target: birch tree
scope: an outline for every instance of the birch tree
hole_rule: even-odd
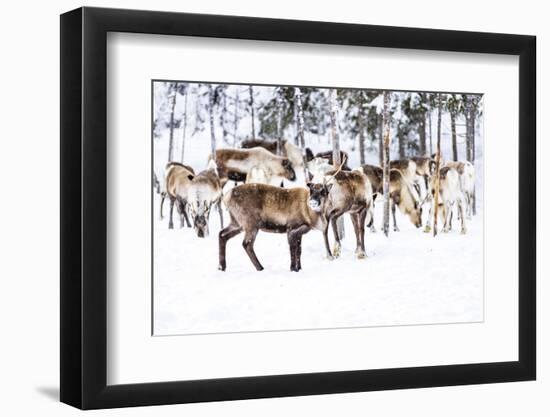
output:
[[[283,150],[283,115],[284,95],[282,87],[278,87],[276,92],[277,98],[276,96],[277,106],[277,154],[282,156]]]
[[[172,161],[173,156],[174,144],[174,135],[175,115],[175,111],[177,99],[178,89],[178,84],[177,82],[173,84],[172,92],[171,109],[170,114],[169,137],[168,158],[168,162]]]
[[[435,177],[434,198],[433,205],[434,203],[433,233],[434,238],[437,234],[437,230],[439,202],[440,178],[441,152],[441,123],[442,103],[442,99],[441,94],[438,94],[438,104],[437,127],[437,137],[436,158]]]
[[[188,104],[189,88],[188,86],[185,90],[184,107],[184,111],[182,123],[182,130],[181,151],[181,156],[180,160],[182,164],[184,162],[185,150],[186,132],[187,128],[188,112]]]
[[[249,104],[251,119],[251,132],[252,136],[251,136],[253,139],[256,138],[255,127],[255,122],[254,95],[253,86],[249,84]]]
[[[216,148],[215,125],[214,121],[215,119],[215,108],[214,110],[216,99],[216,91],[213,87],[212,84],[208,84],[209,102],[209,106],[208,106],[210,126],[211,140],[211,155],[214,160],[215,158]]]
[[[457,135],[456,128],[456,119],[458,114],[460,103],[458,98],[455,94],[451,94],[448,98],[446,102],[446,106],[449,113],[451,125],[451,137],[452,159],[454,161],[458,161]]]
[[[360,160],[361,165],[365,164],[365,154],[366,150],[365,139],[365,132],[366,128],[365,117],[365,104],[366,106],[365,97],[365,93],[360,89],[358,100],[358,109],[357,120],[358,128],[359,132],[358,137],[359,144],[358,144]]]
[[[235,87],[235,94],[233,100],[233,147],[236,147],[238,140],[238,127],[240,118],[239,117],[239,104],[240,100],[239,95],[239,90],[238,85],[236,89]]]
[[[222,131],[222,138],[225,143],[229,144],[229,133],[227,127],[228,108],[227,105],[227,85],[221,85],[217,87],[220,98],[221,104],[221,109],[219,118]]]
[[[336,89],[330,89],[329,92],[330,117],[331,133],[332,147],[333,165],[334,169],[338,169],[342,162],[340,156],[341,155],[340,148],[340,141],[338,129],[338,107],[336,99]],[[344,216],[340,216],[337,221],[337,232],[341,239],[343,239],[345,235],[343,217]]]
[[[389,234],[389,225],[390,203],[389,187],[390,179],[390,158],[389,154],[390,142],[390,114],[391,92],[387,91],[383,91],[383,110],[382,117],[383,135],[382,160],[383,174],[383,193],[384,197],[383,218],[383,232],[387,237]]]
[[[305,140],[304,123],[304,119],[302,101],[302,97],[300,88],[296,87],[295,90],[295,95],[297,119],[297,131],[298,145],[301,149],[305,149]]]
[[[383,167],[384,161],[384,129],[383,114],[379,114],[381,115],[378,115],[378,142],[379,140],[378,147],[379,165]]]

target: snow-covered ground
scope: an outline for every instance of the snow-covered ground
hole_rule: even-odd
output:
[[[321,232],[311,231],[303,238],[302,269],[299,273],[290,272],[290,258],[286,236],[260,232],[255,245],[256,253],[266,270],[257,273],[241,246],[242,234],[230,240],[227,247],[227,271],[217,271],[219,219],[213,212],[210,222],[211,232],[209,237],[200,240],[190,228],[179,229],[179,221],[175,215],[175,230],[168,230],[167,219],[159,221],[159,197],[154,193],[154,335],[161,335],[374,326],[471,322],[483,320],[483,250],[482,175],[478,172],[478,215],[468,222],[468,233],[460,236],[455,216],[453,232],[435,237],[416,228],[398,212],[397,219],[401,230],[386,237],[381,233],[366,232],[367,259],[357,260],[354,255],[355,240],[349,215],[345,216],[346,235],[341,257],[333,261],[325,259]],[[199,170],[205,168],[209,143],[207,139],[191,138],[187,145],[189,159],[185,160]],[[165,139],[155,145],[155,167],[160,174],[165,159]],[[382,203],[375,206],[375,223],[378,229],[381,222]],[[320,150],[327,146],[312,139],[309,144]],[[375,152],[368,157],[375,160]]]

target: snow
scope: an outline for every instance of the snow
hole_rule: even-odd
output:
[[[170,335],[379,326],[480,322],[484,320],[483,273],[483,179],[482,140],[477,138],[476,167],[477,216],[467,222],[468,231],[466,235],[459,234],[459,223],[455,216],[453,230],[447,234],[441,233],[435,238],[412,225],[399,211],[396,216],[401,232],[393,232],[387,237],[381,232],[382,210],[381,200],[375,207],[375,223],[378,233],[365,232],[367,259],[358,260],[355,256],[355,238],[349,215],[344,215],[346,233],[340,258],[331,261],[326,259],[322,236],[317,230],[304,235],[302,250],[302,272],[290,272],[290,257],[286,235],[260,232],[254,248],[265,270],[257,273],[242,247],[243,233],[232,239],[227,244],[227,271],[218,271],[218,234],[220,227],[218,215],[214,212],[210,219],[210,236],[199,240],[192,228],[179,228],[179,220],[175,214],[175,229],[169,231],[167,218],[159,220],[159,196],[153,192],[154,218],[153,330],[155,335]],[[208,128],[187,138],[185,162],[199,171],[206,168],[210,146],[210,133]],[[161,182],[167,154],[168,132],[166,128],[154,142],[154,169]],[[306,145],[315,152],[330,149],[329,138],[306,133]],[[354,167],[359,165],[358,152],[352,150],[353,142],[341,134],[341,148],[350,154],[349,165]],[[442,142],[444,159],[450,155],[449,129],[444,122]],[[367,156],[367,163],[378,164],[378,154],[375,148]],[[299,170],[297,183],[285,182],[285,186],[304,186],[302,174]],[[180,154],[180,131],[176,130],[175,156]],[[424,211],[425,222],[429,211],[427,206]],[[240,137],[247,137],[243,126]],[[227,146],[218,139],[218,147]],[[243,120],[241,124],[248,127],[249,121]],[[459,124],[459,135],[464,128]],[[165,204],[165,217],[169,205]],[[458,144],[462,153],[464,145]],[[392,158],[396,155],[392,147]]]
[[[321,232],[311,231],[303,238],[302,271],[297,273],[289,271],[290,261],[286,235],[260,232],[254,248],[265,270],[257,273],[241,245],[243,234],[229,241],[227,248],[227,271],[217,271],[219,218],[211,215],[211,235],[204,239],[198,239],[191,228],[168,230],[166,222],[159,221],[157,211],[154,226],[154,335],[300,329],[470,322],[483,320],[483,277],[482,216],[478,215],[468,225],[468,233],[460,236],[456,223],[453,232],[435,237],[416,228],[403,216],[397,217],[401,232],[391,232],[388,238],[380,232],[374,233],[366,232],[367,259],[359,260],[354,256],[355,240],[349,216],[345,218],[346,233],[340,258],[330,261],[325,258]],[[382,204],[377,204],[375,219],[380,223]],[[158,211],[158,198],[155,193],[155,206]]]

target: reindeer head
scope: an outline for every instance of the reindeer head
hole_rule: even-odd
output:
[[[191,204],[191,214],[193,221],[195,231],[198,237],[202,238],[208,236],[209,232],[208,223],[210,206],[207,201],[196,201]]]
[[[291,162],[288,158],[284,158],[281,163],[283,168],[284,172],[283,176],[289,180],[291,181],[295,181],[296,179],[296,174]]]
[[[323,182],[324,183],[308,183],[307,186],[309,190],[310,195],[308,201],[308,206],[313,210],[318,213],[322,211],[325,203],[332,187],[332,184],[328,184]]]

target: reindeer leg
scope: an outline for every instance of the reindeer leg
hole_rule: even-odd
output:
[[[359,254],[357,254],[358,258],[362,259],[367,257],[365,247],[365,222],[367,214],[368,209],[363,209],[358,215],[358,221],[359,229],[361,240],[361,250]]]
[[[161,194],[160,209],[160,220],[163,220],[164,216],[163,215],[163,206],[166,196],[166,192],[162,192]]]
[[[291,271],[297,272],[302,269],[301,266],[301,243],[303,234],[307,233],[310,229],[308,225],[303,225],[291,230],[287,233],[290,248],[291,258]]]
[[[219,232],[219,269],[224,272],[226,268],[226,247],[227,241],[242,232],[241,227],[233,223],[232,223],[227,227]]]
[[[292,231],[288,231],[287,234],[287,238],[289,246],[290,252],[290,256],[291,260],[290,265],[290,270],[293,271],[297,272],[298,271],[295,265],[296,261],[296,243],[295,238],[296,237],[292,236]]]
[[[394,228],[395,233],[396,232],[400,231],[397,225],[395,214],[396,210],[396,205],[394,201],[392,199],[391,206],[392,216]]]
[[[188,228],[192,227],[188,215],[188,211],[187,209],[188,205],[187,201],[183,201],[182,208],[184,219]]]
[[[466,234],[467,230],[466,229],[466,225],[464,213],[464,201],[460,199],[458,201],[458,209],[461,214],[461,229],[460,233],[462,234]]]
[[[362,240],[364,236],[364,223],[365,217],[363,217],[362,228],[361,225],[361,215],[366,209],[358,213],[350,213],[350,214],[354,229],[354,232],[356,236],[356,249],[355,253],[358,258],[361,259],[365,257],[364,249]]]
[[[220,227],[222,228],[224,227],[223,214],[223,213],[221,205],[221,198],[216,204],[220,219]]]
[[[430,233],[431,231],[431,224],[433,221],[434,202],[433,198],[429,197],[427,198],[430,198],[430,206],[429,215],[424,229],[424,233]]]
[[[177,197],[176,201],[178,214],[179,214],[180,222],[180,228],[183,228],[184,226],[184,204],[181,198],[182,197]]]
[[[247,254],[257,270],[260,271],[264,269],[260,263],[254,251],[253,246],[259,229],[253,229],[245,232],[245,237],[242,244]]]
[[[327,259],[332,260],[335,258],[333,257],[330,249],[330,245],[328,237],[328,231],[330,224],[330,220],[328,217],[323,227],[323,235],[325,247],[326,251]]]
[[[335,243],[333,247],[333,255],[336,259],[340,256],[341,252],[341,244],[340,237],[338,231],[337,222],[338,218],[343,214],[339,212],[335,212],[331,217],[331,224],[335,241]]]
[[[173,229],[173,210],[175,202],[175,199],[170,196],[170,206],[169,223],[168,228],[171,229]]]

